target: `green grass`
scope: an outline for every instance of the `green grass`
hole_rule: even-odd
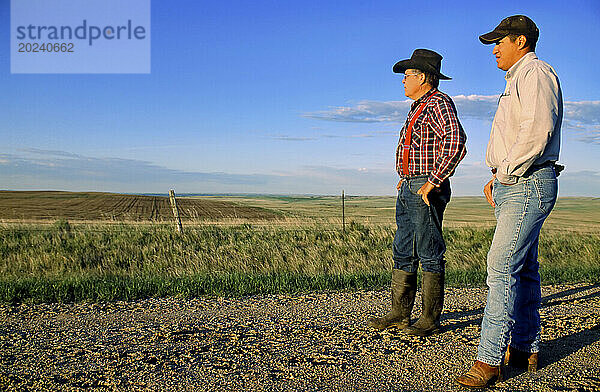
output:
[[[259,294],[294,292],[311,292],[315,291],[367,289],[389,284],[389,275],[384,273],[373,274],[311,275],[283,273],[277,274],[260,274],[230,273],[228,274],[201,274],[188,277],[128,276],[87,276],[68,278],[26,278],[9,281],[0,279],[0,298],[5,302],[13,303],[26,302],[61,302],[134,300],[142,298],[172,296],[195,297],[205,295],[227,296],[225,297]]]
[[[128,300],[157,296],[242,295],[269,293],[367,289],[389,286],[391,263],[391,250],[394,228],[390,225],[349,224],[345,233],[333,224],[308,224],[291,227],[242,225],[232,226],[204,225],[188,226],[182,236],[168,225],[72,225],[63,220],[52,226],[32,225],[6,225],[0,229],[0,302],[58,302],[111,300]],[[576,233],[561,231],[545,231],[540,238],[540,258],[543,283],[600,282],[600,235],[596,233]],[[493,234],[493,227],[453,227],[445,230],[447,245],[447,284],[454,286],[483,285],[485,280],[485,259]]]

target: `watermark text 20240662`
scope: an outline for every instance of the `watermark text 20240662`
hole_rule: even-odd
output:
[[[25,53],[40,53],[38,52],[47,53],[74,53],[74,43],[44,43],[40,44],[36,42],[32,43],[25,43],[21,42],[18,46],[18,52]]]
[[[113,26],[108,25],[104,26],[90,25],[85,18],[81,24],[75,27],[69,26],[43,26],[30,24],[27,26],[17,26],[16,31],[16,38],[33,44],[36,41],[46,40],[50,41],[63,40],[80,40],[87,41],[88,45],[92,46],[95,40],[103,39],[108,40],[118,40],[125,39],[130,40],[134,39],[141,40],[146,38],[146,29],[142,26],[133,24],[132,20],[128,20],[126,24]]]

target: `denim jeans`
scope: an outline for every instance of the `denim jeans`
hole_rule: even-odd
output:
[[[493,366],[500,365],[508,344],[521,351],[533,353],[539,351],[540,331],[540,321],[539,310],[541,295],[538,255],[538,241],[541,227],[556,202],[557,192],[557,179],[552,165],[532,171],[519,179],[515,185],[504,185],[495,180],[493,186],[492,195],[496,205],[495,212],[497,223],[491,247],[487,259],[487,283],[489,290],[481,328],[481,338],[478,350],[478,360]]]
[[[430,206],[426,205],[418,191],[427,181],[428,176],[415,176],[403,181],[398,194],[396,205],[396,220],[397,228],[393,243],[393,252],[394,268],[409,272],[416,272],[420,261],[423,271],[441,273],[445,270],[444,255],[446,248],[442,233],[442,221],[445,208],[450,199],[450,184],[448,180],[444,181],[439,188],[436,188],[429,193],[428,198]]]

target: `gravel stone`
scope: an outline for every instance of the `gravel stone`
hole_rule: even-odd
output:
[[[0,305],[0,390],[29,391],[239,391],[462,391],[453,379],[469,368],[475,359],[487,289],[481,288],[447,288],[445,309],[442,317],[443,333],[428,338],[412,337],[394,329],[377,333],[366,326],[368,317],[385,313],[390,305],[389,291],[332,292],[295,295],[266,295],[237,298],[165,298],[126,302],[105,303]],[[543,287],[541,363],[538,372],[528,373],[507,368],[507,380],[494,386],[493,391],[600,391],[600,285],[576,284]],[[414,315],[418,317],[420,300],[418,295]]]

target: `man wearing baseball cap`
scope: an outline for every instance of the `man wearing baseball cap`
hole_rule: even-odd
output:
[[[440,332],[440,318],[443,306],[445,265],[444,254],[446,249],[442,234],[442,219],[445,208],[450,199],[450,187],[449,178],[465,155],[466,136],[457,116],[455,107],[450,97],[438,90],[439,80],[451,79],[440,72],[442,56],[429,49],[416,49],[410,59],[399,61],[393,67],[394,73],[404,73],[403,83],[405,95],[414,100],[405,123],[401,131],[396,153],[396,169],[400,177],[397,187],[396,216],[397,230],[393,241],[392,308],[385,316],[370,318],[369,325],[378,330],[394,326],[404,329],[409,334],[425,336]],[[410,326],[410,318],[417,288],[417,270],[420,263],[422,270],[422,314],[418,321]]]
[[[486,161],[492,172],[492,179],[484,186],[484,193],[490,205],[495,208],[497,224],[487,259],[487,283],[489,290],[481,328],[481,337],[476,361],[469,371],[456,379],[459,384],[471,388],[483,388],[502,379],[501,365],[507,365],[525,368],[530,371],[537,370],[540,335],[540,321],[539,310],[541,295],[538,254],[539,235],[542,225],[554,206],[557,195],[557,175],[562,167],[555,164],[559,155],[561,126],[563,110],[562,94],[557,74],[551,66],[538,59],[534,51],[540,32],[531,19],[523,15],[506,17],[493,31],[478,37],[483,44],[492,44],[498,68],[506,72],[506,88],[500,97],[487,148]]]

